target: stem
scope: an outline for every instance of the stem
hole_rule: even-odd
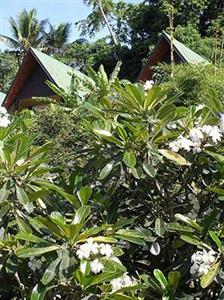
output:
[[[23,284],[20,280],[18,273],[17,271],[15,274],[15,276],[16,280],[19,286],[20,292],[21,292],[21,296],[22,298],[20,299],[26,300],[25,290],[25,286]]]
[[[174,36],[173,38],[174,26],[174,13],[173,2],[171,5],[171,11],[169,17],[170,34],[170,51],[171,67],[171,79],[174,75],[174,46],[173,42]]]
[[[98,0],[100,11],[103,18],[109,31],[113,41],[115,45],[118,45],[118,42],[116,37],[110,24],[109,25],[109,21],[108,21],[105,13],[103,8],[101,0]]]

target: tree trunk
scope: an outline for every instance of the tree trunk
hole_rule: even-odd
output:
[[[103,9],[101,0],[98,0],[100,10],[103,18],[109,31],[113,41],[115,45],[118,45],[118,43],[115,33],[114,33],[112,28],[108,21],[105,12],[104,14],[104,9]]]
[[[175,76],[174,75],[174,46],[173,42],[174,38],[174,20],[173,5],[172,6],[172,7],[169,18],[170,34],[170,51],[171,67],[171,77]]]

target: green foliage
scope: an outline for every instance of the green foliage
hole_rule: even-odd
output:
[[[13,81],[18,68],[18,60],[15,54],[5,51],[4,52],[0,52],[0,70],[1,74],[0,81],[0,91],[2,92],[6,92],[9,90],[10,86]]]
[[[223,88],[224,68],[218,68],[211,64],[212,65],[202,65],[198,66],[188,65],[176,65],[174,68],[174,76],[171,80],[170,75],[171,71],[170,67],[166,65],[162,65],[158,66],[155,70],[155,80],[162,83],[167,90],[168,94],[172,96],[176,95],[176,100],[179,105],[187,105],[196,103],[202,103],[206,102],[208,97],[212,99],[217,98],[221,98],[224,92]],[[212,95],[213,92],[216,96]]]

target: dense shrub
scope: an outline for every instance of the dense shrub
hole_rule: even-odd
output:
[[[213,65],[185,65],[181,64],[174,67],[174,74],[175,74],[173,78],[170,77],[171,69],[170,65],[159,65],[156,69],[154,80],[159,83],[162,83],[167,88],[167,92],[169,96],[175,97],[177,104],[182,105],[188,105],[196,103],[203,103],[209,97],[213,97],[210,93],[215,93],[217,98],[223,99],[224,89],[223,83],[224,77],[224,68],[218,68]]]
[[[0,219],[1,279],[0,294],[3,299],[102,299],[106,300],[163,299],[222,299],[223,275],[223,162],[224,106],[217,93],[207,88],[212,97],[196,98],[194,102],[184,102],[179,93],[171,93],[168,84],[134,84],[116,79],[116,71],[109,79],[101,67],[100,72],[89,71],[89,78],[81,82],[72,81],[74,85],[69,92],[55,88],[63,99],[62,106],[52,106],[40,111],[31,117],[25,113],[10,120],[4,109],[1,114],[0,131],[1,146],[0,157],[1,177]]]

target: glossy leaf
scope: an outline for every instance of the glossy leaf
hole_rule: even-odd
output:
[[[16,251],[16,255],[20,258],[28,258],[32,256],[37,256],[42,255],[46,253],[58,250],[61,248],[59,245],[55,245],[51,246],[38,248],[30,248],[28,247],[20,249]]]
[[[126,166],[130,168],[135,167],[137,160],[136,162],[136,157],[134,151],[130,150],[129,151],[125,151],[123,158],[123,160]]]
[[[99,178],[102,180],[106,178],[111,172],[113,168],[114,162],[108,162],[110,163],[106,164],[104,168],[100,171]]]
[[[159,269],[155,269],[153,272],[153,273],[155,277],[159,283],[161,287],[163,290],[167,290],[169,285],[167,280],[163,273]]]
[[[143,165],[143,169],[146,173],[148,175],[153,178],[156,176],[156,172],[153,166],[150,165],[147,160],[144,160],[142,167]]]
[[[42,277],[41,281],[44,285],[48,285],[54,278],[56,275],[56,269],[59,264],[61,260],[61,258],[59,257],[53,261],[48,267],[45,271]]]
[[[159,153],[163,154],[162,155],[168,159],[173,161],[179,165],[187,165],[189,164],[184,157],[183,157],[179,154],[170,150],[164,149],[159,149]]]
[[[157,218],[155,222],[155,232],[158,236],[162,237],[164,235],[165,231],[165,226],[164,222],[161,218]]]
[[[203,275],[200,280],[201,286],[203,288],[207,288],[213,281],[217,275],[220,269],[221,263],[221,261],[218,262],[211,266],[207,274]]]
[[[78,192],[77,194],[79,199],[82,204],[82,205],[86,205],[88,202],[92,194],[92,188],[88,186],[83,186]]]

